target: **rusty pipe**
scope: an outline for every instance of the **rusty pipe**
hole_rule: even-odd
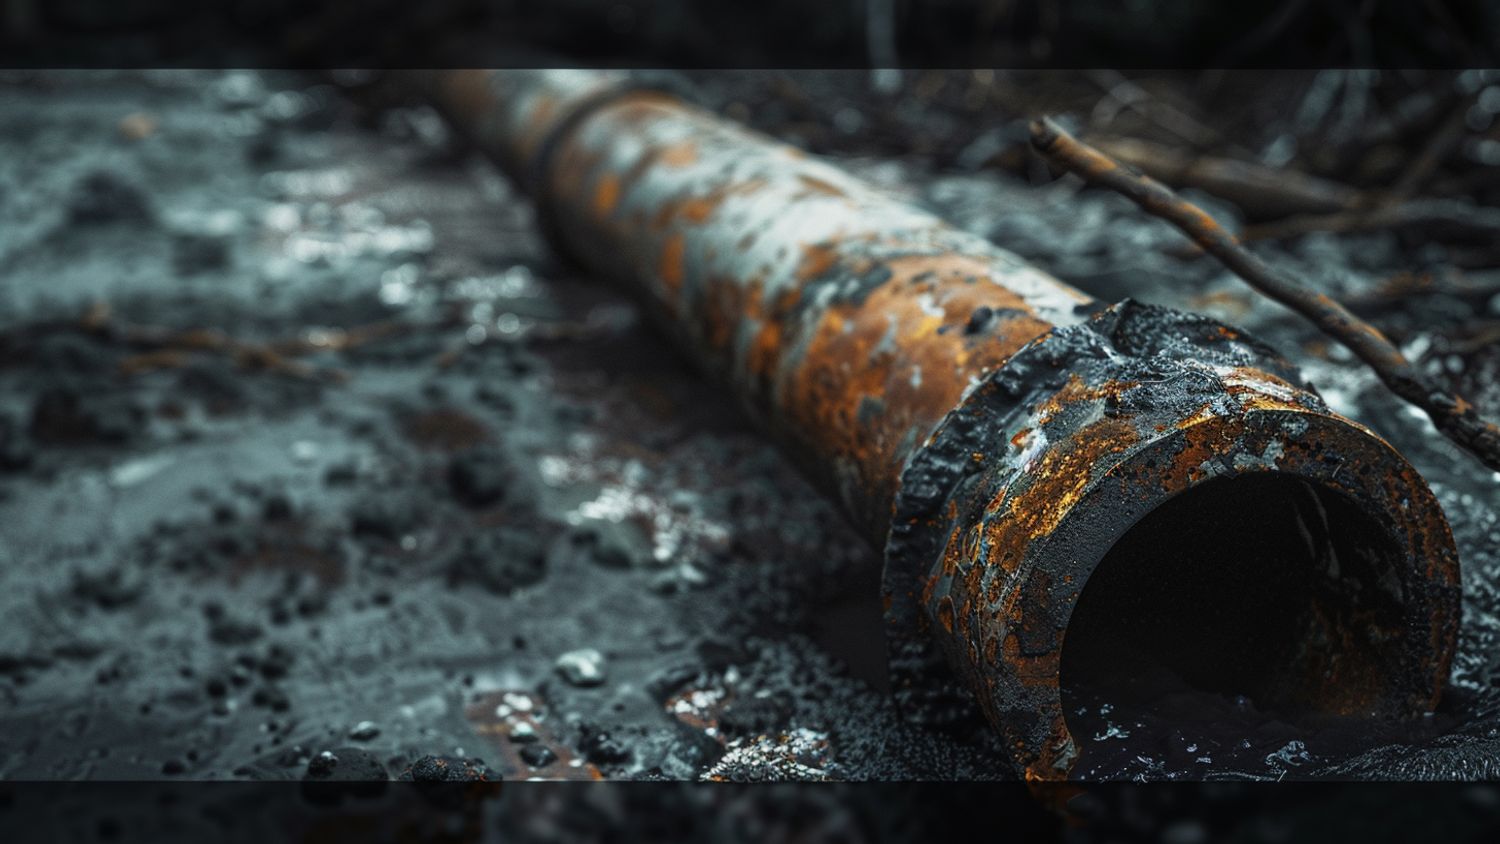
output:
[[[945,680],[936,663],[945,658],[1000,735],[1019,772],[1032,779],[1065,779],[1080,751],[1064,713],[1061,684],[1065,638],[1087,583],[1122,536],[1165,503],[1227,478],[1274,477],[1294,481],[1289,495],[1313,494],[1317,512],[1358,512],[1359,530],[1341,523],[1297,576],[1294,636],[1275,656],[1274,695],[1317,711],[1400,718],[1432,710],[1448,676],[1458,625],[1458,560],[1448,525],[1432,492],[1411,465],[1374,432],[1331,411],[1291,363],[1241,331],[1205,318],[1127,300],[1112,306],[1096,301],[983,239],[891,197],[829,164],[613,72],[533,70],[442,72],[420,80],[431,102],[526,189],[555,247],[583,266],[627,285],[692,358],[730,383],[738,397],[884,554],[883,585],[892,676],[898,695],[918,698]],[[1307,530],[1300,520],[1266,530]],[[1179,526],[1212,532],[1216,524]]]

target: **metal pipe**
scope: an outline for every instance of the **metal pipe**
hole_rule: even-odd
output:
[[[1289,362],[1246,334],[1213,320],[1129,301],[1107,307],[998,248],[806,154],[612,72],[531,70],[446,72],[423,77],[426,93],[446,116],[525,187],[556,247],[584,267],[627,285],[694,360],[721,378],[885,555],[883,580],[892,675],[899,697],[921,697],[943,681],[935,663],[942,655],[972,693],[1023,775],[1036,779],[1066,778],[1079,755],[1063,709],[1060,681],[1065,635],[1085,585],[1118,538],[1158,506],[1213,479],[1276,474],[1350,505],[1378,525],[1368,536],[1343,536],[1315,561],[1298,591],[1297,646],[1279,657],[1275,694],[1321,712],[1402,717],[1432,710],[1449,673],[1458,622],[1458,560],[1448,525],[1434,496],[1412,466],[1372,431],[1331,411]],[[1181,525],[1204,533],[1204,548],[1213,548],[1213,525]]]

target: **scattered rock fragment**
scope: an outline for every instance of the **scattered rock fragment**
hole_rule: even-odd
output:
[[[583,687],[597,686],[603,684],[606,680],[604,656],[597,649],[585,648],[568,652],[557,658],[555,665],[556,669],[563,678],[572,685]]]
[[[378,737],[381,731],[378,725],[372,721],[366,720],[358,723],[349,731],[348,735],[351,740],[358,741],[369,741]]]
[[[482,760],[475,758],[465,759],[443,756],[426,755],[414,762],[400,775],[399,780],[410,782],[490,782],[494,776]]]

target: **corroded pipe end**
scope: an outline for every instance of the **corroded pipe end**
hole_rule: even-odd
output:
[[[1116,673],[1168,672],[1195,686],[1252,697],[1279,710],[1390,718],[1431,711],[1448,676],[1458,621],[1458,561],[1448,526],[1427,484],[1393,448],[1367,429],[1328,410],[1285,362],[1254,341],[1212,321],[1124,302],[1087,326],[1058,330],[1039,340],[967,397],[908,469],[888,552],[886,584],[896,677],[926,641],[935,642],[1001,733],[1017,766],[1030,779],[1062,779],[1071,773],[1079,752],[1063,708],[1072,682],[1087,682],[1101,663]]]

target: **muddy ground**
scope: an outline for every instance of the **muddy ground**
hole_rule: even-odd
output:
[[[937,731],[898,714],[885,691],[876,557],[735,408],[646,325],[630,299],[551,256],[526,202],[423,108],[372,109],[324,78],[287,72],[10,72],[0,83],[0,624],[0,776],[9,779],[306,779],[453,776],[771,780],[995,779],[1013,775],[988,729],[975,721]],[[1299,362],[1333,407],[1386,435],[1428,478],[1452,523],[1464,564],[1464,625],[1449,695],[1429,723],[1353,743],[1306,734],[1270,718],[1234,727],[1121,723],[1095,736],[1089,776],[1116,779],[1492,779],[1500,772],[1500,475],[1482,469],[1299,320],[1254,296],[1213,261],[1182,251],[1180,235],[1114,196],[995,165],[1024,116],[964,99],[967,81],[948,79],[927,96],[874,96],[867,74],[702,73],[693,80],[706,103],[823,153],[1011,249],[1101,299],[1129,297],[1206,312],[1258,334]],[[1364,309],[1433,372],[1500,414],[1496,273],[1472,250],[1379,230],[1355,235],[1314,234],[1265,246],[1262,253]],[[1391,299],[1391,278],[1463,265],[1463,284]],[[1500,814],[1493,792],[1474,792],[1476,818]],[[1192,194],[1235,225],[1244,217],[1233,205]],[[1185,741],[1221,751],[1184,757]]]

